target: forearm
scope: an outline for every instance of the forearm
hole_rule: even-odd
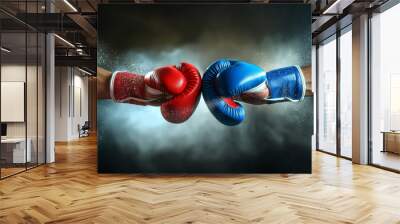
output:
[[[309,65],[307,66],[305,66],[301,67],[302,72],[305,78],[306,84],[306,95],[312,95],[312,81],[311,66]]]
[[[110,92],[110,81],[112,74],[111,72],[99,67],[97,69],[97,98],[100,99],[111,99]]]
[[[114,93],[115,101],[122,103],[127,103],[139,105],[148,105],[159,106],[168,99],[168,95],[160,91],[155,90],[149,91],[150,88],[145,84],[144,76],[132,73],[126,72],[120,72],[116,75],[118,76],[120,81],[114,82]],[[111,99],[111,88],[110,84],[113,73],[102,68],[98,67],[97,70],[97,99]],[[120,79],[124,80],[122,83]]]

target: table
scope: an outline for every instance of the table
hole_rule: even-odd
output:
[[[382,152],[390,152],[398,154],[400,154],[400,131],[384,131],[380,132],[383,133],[383,148]]]
[[[9,156],[6,154],[12,154],[12,161],[7,161],[7,162],[14,163],[22,163],[31,162],[31,140],[30,138],[24,139],[26,138],[8,138],[4,139],[1,139],[1,147],[2,152],[1,153],[3,158],[7,157],[11,160],[11,155]],[[26,149],[25,151],[26,140],[25,142],[26,139],[28,143]]]

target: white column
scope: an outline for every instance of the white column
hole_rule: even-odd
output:
[[[361,15],[361,16],[353,20],[352,29],[352,50],[353,54],[352,59],[353,64],[352,69],[353,70],[352,89],[353,98],[352,103],[352,159],[354,163],[361,164],[368,164],[368,15]]]
[[[50,33],[46,35],[46,163],[50,163],[55,162],[55,147],[54,143],[55,125],[55,45],[54,34]],[[54,12],[54,6],[50,1],[46,1],[47,12]]]
[[[46,152],[46,163],[50,163],[55,161],[54,137],[55,129],[55,54],[54,34],[47,34],[46,39],[47,50],[46,55],[47,64],[46,77],[46,101],[47,105],[46,112],[47,117],[46,118],[46,141],[47,145]]]

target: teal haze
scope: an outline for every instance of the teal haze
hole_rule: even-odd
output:
[[[311,173],[311,139],[313,124],[313,97],[307,97],[302,103],[282,103],[257,106],[246,104],[246,119],[242,124],[230,128],[218,122],[209,111],[202,98],[192,117],[183,124],[171,124],[164,120],[158,107],[118,104],[108,100],[98,100],[98,128],[99,172],[172,173]],[[101,5],[99,9],[98,34],[98,65],[111,71],[122,70],[143,74],[157,67],[186,61],[195,65],[202,74],[210,63],[221,58],[228,58],[244,60],[258,65],[266,70],[291,65],[309,66],[311,62],[311,15],[309,5],[220,5],[144,5]]]

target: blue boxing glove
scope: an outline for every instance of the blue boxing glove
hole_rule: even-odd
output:
[[[208,107],[217,120],[226,125],[232,126],[241,123],[245,117],[244,107],[233,99],[239,98],[241,94],[254,89],[258,89],[262,86],[265,86],[266,78],[265,71],[258,66],[241,61],[229,60],[222,59],[215,62],[208,67],[203,77],[202,89],[203,97]]]
[[[301,101],[304,97],[306,88],[305,79],[299,66],[291,66],[266,72],[258,66],[242,61],[221,59],[215,62],[208,67],[203,77],[203,85],[202,89],[203,97],[208,107],[212,113],[221,123],[232,126],[241,123],[245,117],[245,112],[243,107],[238,101],[254,104],[267,104],[286,101],[296,102]]]

